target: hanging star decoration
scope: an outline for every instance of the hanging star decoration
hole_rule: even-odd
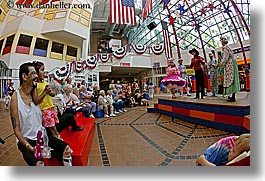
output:
[[[225,7],[224,13],[228,13],[232,12],[229,8],[228,6],[226,9]]]
[[[185,12],[184,6],[186,5],[180,5],[179,3],[179,7],[176,9],[180,11],[180,15],[181,13],[184,14]]]
[[[214,3],[210,3],[207,7],[208,8],[212,11],[214,10]]]
[[[195,23],[194,27],[195,25],[195,30],[199,30],[200,28],[201,27],[202,27],[200,24],[199,20],[196,18],[195,19]]]
[[[206,16],[206,10],[204,8],[200,10],[201,16],[203,15]]]
[[[172,25],[174,25],[174,23],[176,19],[177,18],[173,18],[171,15],[169,19],[169,24]]]
[[[163,3],[163,9],[165,9],[165,8],[169,2],[171,0],[162,0],[160,3],[160,4]]]

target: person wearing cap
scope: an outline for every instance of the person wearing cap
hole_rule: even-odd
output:
[[[208,66],[210,71],[210,83],[212,91],[212,97],[215,97],[217,92],[217,65],[218,65],[213,53],[211,52],[208,53],[210,59],[207,63]]]
[[[227,45],[228,43],[227,39],[225,37],[221,37],[222,48],[223,54],[223,61],[222,63],[224,67],[224,82],[223,87],[224,85],[224,90],[223,94],[226,95],[232,94],[232,96],[228,96],[228,102],[234,102],[236,101],[235,97],[235,93],[240,91],[240,83],[239,78],[238,67],[231,48]]]
[[[177,66],[175,65],[174,60],[175,59],[171,58],[169,59],[168,60],[168,66],[166,74],[168,75],[161,81],[161,82],[165,88],[170,89],[172,96],[173,99],[176,98],[175,94],[175,90],[178,89],[182,89],[183,85],[184,87],[186,83],[186,80],[179,77],[180,76],[180,72]]]
[[[193,55],[193,59],[192,57],[190,67],[191,68],[193,67],[195,71],[196,85],[196,95],[194,99],[199,99],[199,94],[201,91],[201,99],[203,99],[204,94],[205,96],[204,89],[204,77],[203,66],[205,63],[202,57],[200,55],[199,57],[199,52],[194,48],[190,50],[189,53]]]
[[[186,80],[186,86],[187,96],[191,96],[190,92],[189,94],[190,89],[188,79],[188,77],[186,73],[186,67],[187,66],[183,65],[183,61],[184,60],[180,59],[178,61],[179,65],[178,63],[178,68],[180,71],[180,76],[181,78]],[[183,94],[183,89],[180,89],[180,93],[182,97]]]

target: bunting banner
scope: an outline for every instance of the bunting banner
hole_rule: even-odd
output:
[[[131,45],[133,49],[137,54],[141,54],[145,53],[146,49],[147,51],[147,46],[145,45]]]
[[[79,73],[83,70],[84,66],[83,68],[83,62],[79,61],[76,61],[75,71],[78,73]]]
[[[98,54],[98,57],[101,62],[104,63],[108,62],[111,57],[111,54]]]
[[[76,70],[76,63],[77,61],[73,59],[70,64],[70,72],[75,72]]]
[[[73,72],[79,73],[83,71],[84,69],[93,70],[97,65],[98,61],[105,63],[112,59],[112,55],[113,56],[118,59],[122,59],[126,54],[128,50],[127,46],[132,46],[132,47],[136,54],[142,54],[146,52],[146,50],[150,48],[153,53],[157,55],[159,55],[163,53],[164,49],[164,44],[152,45],[153,46],[139,45],[134,45],[130,44],[120,48],[112,53],[100,54],[101,53],[92,56],[88,56],[87,60],[79,61],[73,60],[65,65],[66,66],[61,67],[53,73],[49,73],[49,76],[55,79],[60,80],[68,76]]]
[[[117,50],[113,52],[113,56],[118,59],[119,59],[123,58],[126,54],[127,49],[125,45],[124,47],[122,47]]]
[[[60,78],[67,77],[69,75],[70,71],[69,72],[70,68],[70,64],[69,63],[67,64],[66,65],[62,67],[58,70],[55,71],[55,74],[54,74],[57,79],[62,79]]]
[[[157,55],[159,55],[163,53],[164,49],[164,44],[160,44],[158,45],[152,45],[151,48],[152,52]]]
[[[91,70],[95,68],[97,64],[97,55],[93,55],[95,56],[88,56],[88,57],[84,62],[86,63],[84,63],[87,69]]]

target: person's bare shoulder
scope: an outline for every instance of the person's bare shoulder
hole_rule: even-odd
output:
[[[13,106],[16,106],[17,108],[17,92],[15,91],[12,96],[11,99],[10,106],[11,112],[13,107],[14,108]]]
[[[17,92],[15,91],[12,96],[11,98],[10,107],[10,115],[13,128],[14,130],[16,127],[17,124],[18,126],[18,122],[15,120],[18,120],[18,107],[17,96]]]

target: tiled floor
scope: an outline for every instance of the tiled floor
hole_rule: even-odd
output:
[[[193,124],[159,114],[146,112],[146,107],[137,107],[133,108],[129,108],[128,112],[119,114],[116,118],[100,118],[96,119],[96,129],[93,142],[91,148],[88,165],[91,166],[193,166],[198,155],[199,155],[210,145],[221,138],[232,134],[230,133]],[[6,165],[11,166],[22,166],[26,165],[16,145],[11,124],[8,110],[4,110],[3,106],[3,102],[0,102],[0,121],[1,125],[0,130],[0,138],[5,139],[5,144],[0,144],[0,166]]]
[[[193,166],[198,155],[199,155],[210,145],[222,137],[230,135],[230,133],[192,124],[155,113],[146,113],[146,107],[138,107],[136,108],[131,108],[127,113],[123,113],[115,118],[102,118],[96,120],[96,131],[89,158],[89,165],[94,166],[175,166],[179,165],[188,166],[186,165]]]

